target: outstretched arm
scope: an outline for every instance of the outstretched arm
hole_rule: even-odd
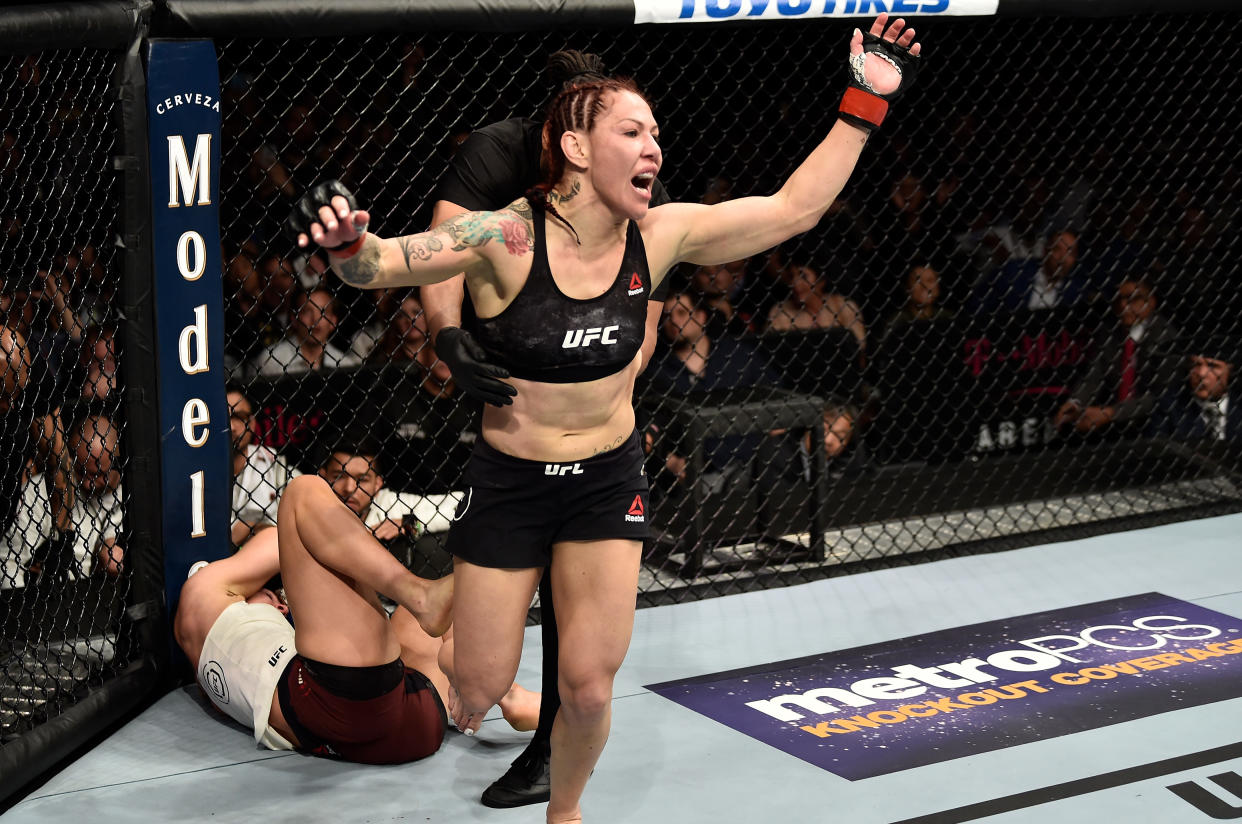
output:
[[[494,255],[525,254],[530,250],[529,218],[514,211],[516,204],[498,212],[464,212],[425,232],[396,238],[382,239],[366,231],[370,213],[355,207],[352,195],[336,181],[314,187],[304,196],[288,223],[299,247],[307,247],[313,242],[327,248],[333,269],[342,280],[360,288],[381,288],[426,285],[446,280],[462,272],[485,278],[492,272]]]
[[[813,228],[839,194],[857,162],[868,135],[860,128],[838,121],[823,141],[795,171],[776,194],[766,197],[747,197],[710,205],[679,203],[660,207],[660,223],[671,220],[682,232],[672,259],[702,265],[723,263],[754,255]]]
[[[900,18],[887,25],[887,14],[879,15],[867,36],[856,30],[850,42],[851,66],[855,79],[842,102],[841,117],[821,143],[773,196],[736,199],[711,206],[695,204],[672,204],[652,210],[659,215],[656,231],[670,239],[672,260],[702,264],[721,263],[756,254],[813,227],[836,199],[856,164],[871,128],[876,127],[887,109],[887,101],[902,90],[903,72],[897,62],[918,59],[922,44],[913,43],[915,34]],[[907,81],[913,74],[913,64],[906,64]]]

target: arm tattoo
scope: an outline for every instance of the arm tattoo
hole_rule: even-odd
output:
[[[503,240],[497,221],[491,219],[491,213],[467,213],[447,221],[439,227],[439,231],[447,233],[453,242],[452,251],[458,251],[485,246],[491,240]]]
[[[442,224],[434,232],[447,234],[453,242],[452,251],[462,251],[469,248],[480,248],[494,240],[503,244],[510,255],[518,256],[529,253],[533,246],[533,226],[531,222],[529,205],[523,202],[521,207],[515,205],[495,213],[464,213]]]
[[[433,233],[429,232],[416,235],[399,238],[398,243],[402,251],[407,268],[412,270],[413,261],[417,260],[428,261],[434,252],[440,251],[443,247],[443,242]]]
[[[521,202],[499,212],[467,212],[449,219],[426,232],[398,238],[397,243],[402,252],[407,270],[414,273],[417,262],[428,262],[438,253],[446,249],[455,252],[484,247],[494,240],[503,244],[510,255],[527,254],[533,247],[533,230],[529,206]],[[356,281],[350,279],[344,264],[339,264],[342,276],[356,285],[363,285],[373,279],[374,275],[365,270],[359,275],[366,280]],[[367,249],[365,245],[363,251],[348,260],[346,264],[363,257]],[[374,267],[378,270],[378,248],[377,244]]]
[[[337,272],[344,281],[356,287],[365,287],[373,281],[379,273],[381,250],[378,240],[373,237],[368,237],[357,254],[342,261],[335,261],[334,265]]]
[[[515,214],[525,223],[533,227],[533,210],[529,202],[524,198],[516,201],[506,207],[505,211],[509,211]]]

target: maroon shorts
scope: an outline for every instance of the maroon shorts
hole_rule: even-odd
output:
[[[447,714],[435,688],[423,673],[404,667],[400,659],[379,667],[345,667],[323,664],[296,654],[277,685],[281,709],[303,752],[361,763],[378,764],[406,763],[432,754],[440,747],[447,727]]]

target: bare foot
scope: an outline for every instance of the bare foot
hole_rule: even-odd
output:
[[[452,622],[453,576],[449,574],[437,580],[428,581],[423,592],[423,608],[419,610],[410,609],[411,613],[416,617],[421,627],[432,637],[441,637],[450,627]]]
[[[467,735],[472,735],[478,731],[486,713],[467,713],[456,689],[450,683],[449,690],[449,697],[448,712],[458,730]]]
[[[504,718],[516,731],[530,731],[538,728],[541,694],[526,689],[515,683],[501,700],[499,704]]]

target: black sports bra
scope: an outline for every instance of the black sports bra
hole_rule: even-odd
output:
[[[533,203],[534,257],[528,278],[512,302],[497,316],[477,319],[476,337],[492,358],[519,379],[550,383],[588,382],[614,374],[630,363],[640,348],[644,338],[651,283],[643,241],[635,222],[629,221],[621,267],[611,287],[598,297],[582,300],[568,297],[557,287],[547,262],[545,212]]]

